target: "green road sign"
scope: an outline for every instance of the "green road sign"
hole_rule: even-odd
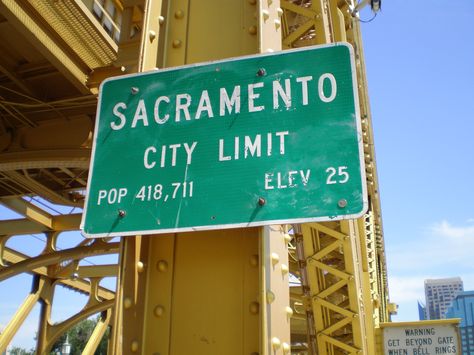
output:
[[[81,227],[85,235],[90,237],[134,235],[312,221],[323,221],[358,217],[366,211],[367,203],[362,152],[362,143],[354,63],[352,48],[347,44],[313,47],[156,71],[109,79],[101,85],[89,182],[83,219]]]

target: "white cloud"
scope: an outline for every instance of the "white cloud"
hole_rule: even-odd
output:
[[[388,276],[390,297],[391,301],[400,305],[399,313],[401,320],[415,320],[417,299],[424,302],[424,279],[430,279],[453,277],[461,277],[464,283],[465,290],[474,290],[474,263],[472,263],[474,246],[474,226],[467,222],[462,225],[453,225],[449,221],[443,220],[428,227],[423,232],[406,239],[404,243],[399,243],[387,249]]]
[[[452,238],[463,239],[468,242],[472,243],[474,240],[474,226],[465,226],[459,227],[451,225],[448,221],[444,220],[441,222],[436,224],[432,227],[432,231],[436,234],[442,236]]]
[[[424,277],[417,276],[411,277],[412,276],[404,277],[396,276],[390,277],[389,275],[389,283],[390,297],[395,303],[408,302],[412,302],[416,303],[417,300],[424,301]]]
[[[387,250],[387,255],[389,268],[397,275],[400,273],[413,275],[418,274],[442,274],[448,277],[464,273],[474,272],[474,263],[472,263],[472,250],[474,250],[474,226],[470,225],[460,226],[455,226],[444,220],[434,224],[425,230],[425,232],[406,240],[403,244],[399,244]]]

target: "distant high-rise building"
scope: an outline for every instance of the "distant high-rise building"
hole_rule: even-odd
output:
[[[456,296],[458,294],[463,291],[463,281],[458,277],[454,278],[436,279],[428,279],[424,281],[425,296],[426,302],[426,319],[442,319],[446,318],[446,311]]]
[[[460,330],[462,349],[462,354],[474,354],[474,291],[468,291],[459,293],[453,301],[451,307],[449,307],[446,314],[447,318],[461,318]]]
[[[423,305],[419,300],[418,302],[418,306],[419,320],[426,320],[426,309],[425,305]]]

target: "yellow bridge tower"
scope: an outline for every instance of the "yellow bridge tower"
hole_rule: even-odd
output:
[[[101,317],[82,354],[93,354],[109,327],[108,354],[180,355],[377,354],[376,330],[395,310],[389,302],[380,204],[367,88],[358,12],[363,6],[379,1],[322,0],[0,0],[0,204],[24,217],[16,219],[0,218],[0,281],[26,273],[33,275],[31,291],[0,335],[0,353],[4,352],[36,304],[41,306],[36,348],[37,354],[49,354],[53,345],[65,331],[94,314]],[[106,78],[131,73],[333,42],[348,42],[354,48],[369,206],[367,212],[359,219],[327,222],[116,238],[84,239],[75,246],[63,249],[57,246],[62,232],[78,230],[86,191],[99,84]],[[55,292],[60,286],[87,295],[89,299],[83,309],[66,320],[52,324],[51,317]],[[20,237],[25,244],[35,234],[43,235],[44,247],[38,256],[29,256],[9,246],[9,240]],[[81,261],[88,257],[119,254],[119,264],[85,266]],[[53,212],[42,206],[41,201],[74,208],[73,213]],[[116,290],[111,290],[100,284],[105,277],[116,277]]]

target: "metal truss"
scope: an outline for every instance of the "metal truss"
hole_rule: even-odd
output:
[[[293,270],[301,285],[292,289],[292,303],[299,321],[298,334],[306,329],[306,337],[295,336],[294,349],[300,348],[303,353],[326,355],[345,354],[375,354],[375,337],[374,330],[381,322],[388,321],[390,316],[381,216],[372,132],[358,16],[354,9],[354,5],[351,1],[323,0],[303,1],[281,0],[281,6],[284,10],[283,21],[283,45],[287,48],[343,41],[351,42],[355,52],[363,135],[365,165],[370,205],[367,213],[361,219],[336,222],[306,224],[295,227],[295,237],[293,241]]]
[[[366,324],[368,319],[364,299],[360,247],[356,221],[344,221],[331,224],[308,224],[302,225],[303,242],[309,290],[308,301],[311,307],[314,319],[314,325],[318,354],[341,354],[348,353],[353,354],[370,353],[367,332],[374,328],[372,324]]]
[[[225,264],[232,270],[240,270],[242,296],[248,306],[242,321],[246,330],[243,345],[249,354],[259,348],[265,353],[336,355],[343,354],[375,354],[374,328],[390,319],[382,225],[371,123],[359,22],[353,0],[283,0],[265,1],[248,0],[242,5],[197,6],[186,0],[156,1],[160,5],[147,12],[144,0],[62,1],[47,0],[22,6],[19,0],[0,0],[0,26],[34,40],[34,44],[9,52],[8,60],[0,59],[0,80],[8,89],[0,99],[0,203],[25,217],[21,219],[0,221],[0,281],[24,273],[33,274],[32,290],[0,336],[0,354],[5,349],[35,305],[41,304],[40,326],[38,332],[37,353],[47,353],[58,337],[77,323],[93,314],[100,314],[101,318],[83,353],[92,355],[107,327],[111,327],[109,354],[138,353],[143,348],[166,354],[172,341],[171,309],[174,303],[186,307],[188,289],[198,292],[209,277],[200,276],[191,281],[180,276],[183,269],[194,269],[193,241],[182,235],[171,235],[153,239],[138,237],[124,239],[119,243],[107,239],[85,240],[70,249],[58,250],[57,241],[60,232],[78,229],[80,214],[53,214],[33,203],[30,198],[38,196],[53,203],[76,207],[82,207],[87,177],[98,86],[106,77],[161,66],[179,65],[221,54],[208,43],[193,51],[186,46],[190,35],[188,12],[205,10],[210,20],[241,11],[246,31],[225,29],[238,50],[228,50],[232,55],[262,52],[342,41],[351,43],[355,52],[367,182],[370,204],[368,212],[358,220],[308,224],[265,231],[267,238],[252,230],[242,239],[243,232],[233,232],[234,236],[222,246],[228,248],[228,260],[237,249],[247,258],[245,263]],[[56,287],[65,287],[89,296],[85,307],[69,319],[53,325],[50,318]],[[6,246],[12,235],[46,233],[44,250],[35,258]],[[83,266],[80,262],[89,256],[120,253],[119,265]],[[202,235],[207,251],[199,257],[204,264],[216,256],[216,239]],[[177,310],[173,325],[199,321],[207,314],[204,310],[190,318]],[[117,293],[100,286],[101,279],[115,275],[118,280]],[[286,331],[265,323],[266,316],[290,327],[291,339],[284,338]],[[49,92],[47,86],[38,84],[43,77],[54,80],[57,90]],[[281,281],[282,276],[294,280],[288,296]],[[154,338],[145,334],[144,328],[159,330]],[[31,62],[16,53],[24,53],[41,60]],[[135,324],[123,334],[123,324]],[[219,291],[208,284],[210,296]],[[205,34],[204,24],[193,28]],[[258,337],[265,338],[267,343],[258,345]],[[270,243],[269,233],[277,240]],[[237,312],[231,315],[240,322]],[[151,287],[158,281],[162,287]],[[218,274],[219,265],[212,270]]]
[[[79,266],[80,261],[87,257],[101,255],[118,253],[119,243],[105,240],[85,240],[73,248],[58,250],[56,243],[59,232],[48,232],[44,250],[37,257],[30,257],[6,247],[6,243],[11,236],[0,236],[0,282],[23,273],[29,273],[33,275],[32,290],[11,320],[0,336],[0,352],[4,352],[11,340],[35,305],[39,302],[41,306],[41,315],[36,350],[38,354],[48,353],[55,341],[66,331],[79,322],[97,313],[101,313],[101,319],[90,340],[89,350],[91,355],[95,350],[110,321],[115,300],[115,293],[101,286],[100,283],[103,278],[117,275],[117,265]],[[52,325],[51,318],[55,289],[58,285],[88,296],[88,301],[81,311],[68,319]]]
[[[41,308],[36,348],[37,354],[46,354],[59,336],[79,322],[95,314],[100,314],[100,319],[82,354],[93,354],[108,327],[113,327],[115,316],[115,292],[100,285],[104,277],[117,277],[118,265],[85,265],[84,260],[89,257],[119,253],[119,243],[109,239],[83,240],[73,247],[58,249],[58,240],[63,231],[78,231],[82,213],[62,214],[45,206],[58,205],[69,206],[70,210],[82,207],[88,174],[93,123],[97,101],[97,86],[107,77],[133,71],[138,61],[138,51],[128,50],[128,60],[123,50],[119,53],[117,43],[140,43],[133,33],[139,33],[143,12],[142,2],[100,1],[49,0],[28,2],[6,0],[0,2],[1,51],[0,67],[0,203],[24,218],[0,220],[0,282],[26,273],[33,276],[31,291],[0,335],[0,353],[4,352],[10,342],[34,307],[39,304]],[[87,303],[81,310],[68,319],[53,324],[51,318],[55,292],[61,287],[86,295]],[[38,232],[46,236],[43,249],[37,256],[32,257],[8,246],[13,237],[28,243]],[[109,24],[114,31],[107,31]]]

